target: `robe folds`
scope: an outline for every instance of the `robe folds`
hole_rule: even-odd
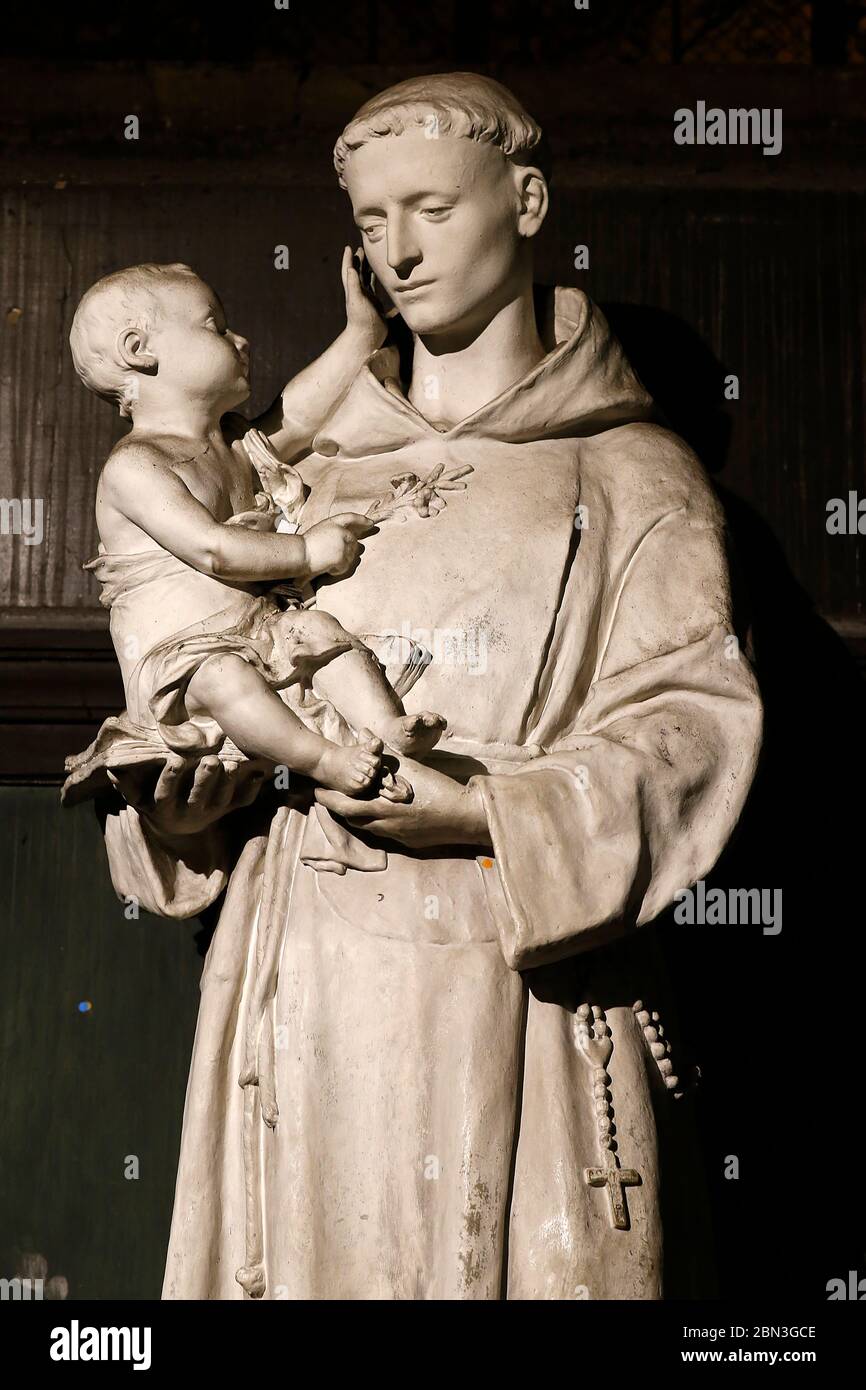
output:
[[[555,290],[547,302],[548,356],[522,380],[452,429],[436,430],[398,389],[394,349],[374,353],[298,468],[311,488],[303,524],[390,498],[400,504],[369,539],[356,572],[319,588],[317,602],[354,634],[405,634],[429,648],[434,658],[404,703],[441,712],[449,726],[432,763],[481,789],[494,851],[441,847],[419,852],[388,843],[385,869],[318,872],[311,849],[323,823],[295,803],[247,820],[254,830],[233,844],[229,822],[173,846],[163,845],[132,807],[108,817],[106,836],[115,887],[161,915],[191,917],[227,891],[203,972],[164,1288],[165,1298],[497,1299],[656,1298],[664,1296],[663,1228],[677,1201],[662,1142],[676,1108],[633,1006],[657,1009],[661,987],[651,920],[714,865],[741,813],[760,746],[761,707],[753,676],[733,637],[722,512],[699,464],[681,440],[651,421],[652,405],[595,305],[579,291]],[[618,1165],[641,1175],[627,1190],[628,1228],[614,1227],[607,1190],[588,1184],[586,1170],[604,1164],[598,1117],[612,1119]],[[607,1111],[578,1040],[580,1005],[599,1010],[611,1031]]]

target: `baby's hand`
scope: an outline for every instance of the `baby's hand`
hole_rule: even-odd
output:
[[[334,516],[313,526],[303,534],[306,550],[309,575],[330,574],[336,576],[344,575],[353,567],[362,551],[359,538],[375,530],[375,524],[361,514],[348,512]]]
[[[387,328],[374,301],[364,287],[359,270],[363,262],[363,252],[358,250],[357,257],[353,255],[351,248],[347,246],[344,250],[341,267],[341,274],[345,295],[347,328],[361,340],[362,350],[369,354],[376,350],[385,340]]]

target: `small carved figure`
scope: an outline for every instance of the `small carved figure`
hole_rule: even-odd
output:
[[[218,296],[186,265],[142,265],[112,274],[91,287],[76,312],[70,339],[77,372],[89,389],[116,403],[134,425],[112,452],[100,476],[96,502],[100,555],[87,566],[100,581],[127,693],[127,717],[108,721],[88,753],[70,763],[74,776],[137,759],[150,743],[183,754],[265,758],[352,797],[362,794],[378,780],[385,799],[401,800],[412,794],[405,780],[382,770],[383,745],[418,758],[432,749],[446,725],[439,715],[426,711],[407,716],[400,696],[425,668],[410,651],[395,689],[374,651],[313,603],[312,579],[349,574],[361,556],[360,539],[388,514],[339,513],[301,532],[298,522],[307,490],[289,460],[307,450],[317,429],[345,393],[360,365],[384,338],[384,324],[364,289],[348,247],[342,265],[348,327],[321,357],[286,386],[278,403],[254,424],[230,413],[249,395],[249,345],[228,327]],[[436,505],[435,477],[418,492],[419,505]],[[328,665],[333,668],[314,696],[310,678]]]

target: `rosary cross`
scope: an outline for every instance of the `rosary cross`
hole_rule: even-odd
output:
[[[607,1187],[608,1197],[610,1202],[612,1223],[615,1229],[628,1230],[630,1223],[624,1188],[628,1186],[636,1186],[641,1184],[641,1176],[636,1170],[617,1168],[615,1156],[607,1150],[605,1167],[585,1169],[585,1181],[592,1187]]]
[[[613,1041],[602,1008],[582,1003],[576,1013],[576,1040],[578,1049],[591,1070],[597,1130],[597,1143],[604,1166],[584,1169],[584,1179],[589,1186],[607,1188],[613,1228],[628,1231],[630,1224],[624,1188],[641,1184],[641,1176],[636,1170],[619,1168],[617,1161],[615,1141],[613,1137],[609,1086],[612,1081],[607,1069],[613,1050]]]

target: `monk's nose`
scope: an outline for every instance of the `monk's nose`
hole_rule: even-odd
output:
[[[406,278],[423,257],[416,240],[412,235],[410,226],[404,218],[389,220],[387,231],[387,259],[389,267],[401,278]]]

